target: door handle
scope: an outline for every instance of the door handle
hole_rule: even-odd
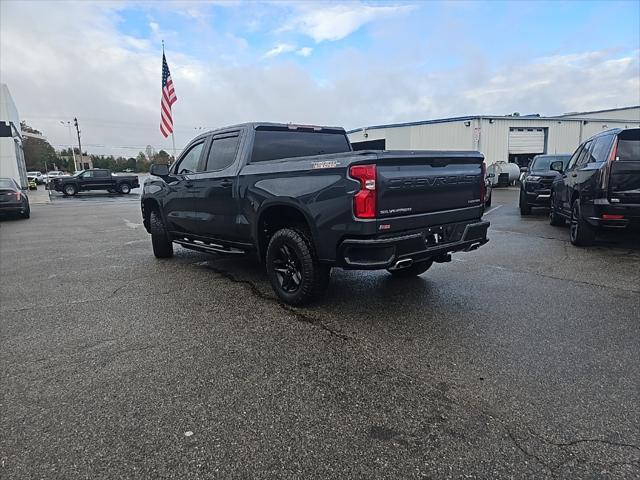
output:
[[[227,179],[223,180],[222,180],[220,184],[221,186],[227,188],[227,187],[231,187],[233,184],[233,182],[231,180]]]
[[[189,182],[190,183],[185,183],[185,187],[188,188],[192,188],[193,186],[193,184]]]

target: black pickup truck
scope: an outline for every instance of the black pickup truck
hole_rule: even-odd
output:
[[[76,173],[72,176],[63,176],[52,179],[52,187],[57,191],[61,192],[66,196],[72,196],[82,191],[101,190],[106,190],[112,193],[117,193],[126,194],[130,193],[131,189],[139,187],[139,181],[137,176],[131,175],[121,176],[112,174],[110,170],[104,169],[87,169]]]
[[[144,226],[151,235],[154,254],[159,258],[173,256],[173,242],[193,250],[231,254],[255,253],[265,265],[270,281],[277,295],[286,303],[297,305],[309,302],[323,292],[328,283],[331,268],[358,269],[385,269],[399,277],[420,275],[434,263],[450,261],[452,252],[473,250],[487,242],[488,222],[482,220],[485,186],[484,157],[478,152],[412,151],[353,151],[344,130],[340,128],[263,123],[249,123],[226,128],[200,135],[190,143],[172,166],[152,165],[152,176],[145,182],[141,202]]]

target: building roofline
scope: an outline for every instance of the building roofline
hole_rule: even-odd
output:
[[[627,110],[640,108],[640,105],[634,105],[632,106],[622,107],[607,109],[591,111],[577,112],[571,112],[556,116],[558,117],[563,117],[588,114],[608,112]]]
[[[577,121],[599,122],[634,123],[638,123],[640,120],[632,119],[605,119],[586,117],[582,118],[576,117],[567,118],[563,116],[539,116],[535,115],[509,116],[483,115],[473,115],[475,116],[453,117],[440,119],[409,122],[368,126],[349,130],[345,133],[350,134],[365,130],[371,130],[387,128],[396,128],[423,125],[464,121],[469,121],[479,119],[508,120],[519,121],[538,121],[536,120],[547,121],[551,120],[568,122]],[[626,107],[629,108],[637,108],[635,107]]]

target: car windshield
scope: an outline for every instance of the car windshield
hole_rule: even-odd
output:
[[[31,172],[27,172],[27,174],[33,176],[38,176],[36,175],[40,174],[40,172],[33,171]]]
[[[533,171],[549,171],[551,163],[558,161],[562,161],[565,169],[567,165],[571,155],[547,155],[535,157],[531,165],[530,170]]]
[[[6,189],[9,188],[13,189],[16,187],[10,179],[0,179],[0,188]]]
[[[73,177],[77,177],[81,175],[83,173],[84,173],[85,170],[80,170],[82,171],[79,171],[75,173],[74,173]]]

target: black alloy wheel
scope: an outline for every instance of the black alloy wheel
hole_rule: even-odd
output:
[[[276,251],[272,260],[272,267],[277,277],[280,287],[286,292],[291,294],[296,292],[300,288],[302,280],[302,272],[300,260],[293,249],[283,243]]]
[[[588,246],[594,243],[595,237],[595,231],[585,220],[582,215],[580,204],[580,200],[576,199],[573,204],[572,209],[570,223],[570,240],[573,245],[580,246]]]
[[[269,242],[266,253],[265,263],[270,282],[274,291],[283,302],[296,306],[306,304],[318,298],[326,291],[329,281],[331,268],[327,265],[320,262],[316,254],[311,236],[306,229],[299,227],[285,227],[275,232]]]
[[[173,248],[173,244],[165,227],[161,217],[157,210],[152,210],[149,217],[149,229],[151,234],[152,246],[153,252],[156,258],[168,258],[172,257],[174,253]]]

